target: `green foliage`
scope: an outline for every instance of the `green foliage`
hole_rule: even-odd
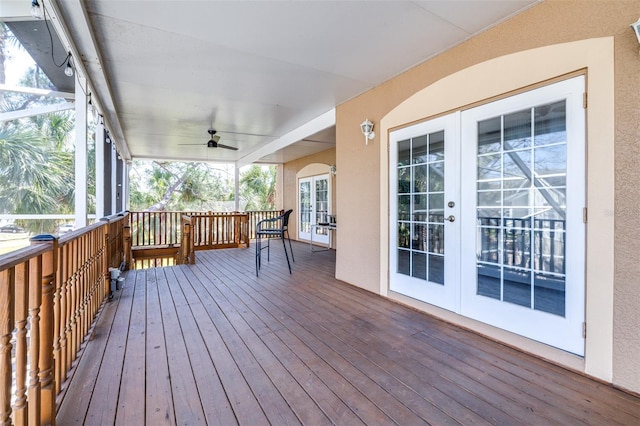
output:
[[[72,111],[44,114],[0,123],[0,213],[11,214],[71,214],[74,210],[75,155],[72,136],[75,128],[75,119]],[[65,103],[64,99],[46,97],[21,93],[1,92],[0,101],[0,111],[14,111],[56,103]],[[27,87],[55,89],[46,76],[37,66],[28,70],[21,80],[21,85]],[[12,43],[15,39],[4,25],[0,25],[0,83],[4,83],[4,71],[7,43]],[[30,220],[17,223],[34,232],[55,232],[56,223],[52,220],[35,221]],[[90,194],[95,194],[95,162],[93,158],[94,147],[90,146],[88,167]]]
[[[234,186],[231,166],[221,168],[207,163],[150,162],[135,160],[132,167],[130,191],[130,203],[132,211],[153,210],[180,211],[229,211],[234,209]],[[240,179],[240,210],[270,210],[275,208],[276,166],[258,166],[254,165],[242,173]]]
[[[229,210],[229,208],[219,208],[220,203],[233,201],[233,184],[227,172],[206,163],[156,162],[135,160],[131,170],[130,198],[131,210],[186,211]],[[226,203],[232,206],[234,203]]]
[[[266,166],[252,165],[249,169],[242,174],[240,180],[240,198],[246,201],[246,210],[271,210],[275,209],[276,195],[276,166]]]

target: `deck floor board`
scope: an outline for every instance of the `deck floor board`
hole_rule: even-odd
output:
[[[255,276],[253,248],[198,252],[196,265],[183,265],[126,272],[125,288],[103,307],[92,336],[66,387],[57,415],[58,424],[107,424],[310,425],[528,424],[640,424],[640,399],[594,380],[334,279],[335,252],[311,253],[307,244],[294,243],[296,260],[289,275],[281,245],[274,244],[270,261],[263,260],[259,278]]]

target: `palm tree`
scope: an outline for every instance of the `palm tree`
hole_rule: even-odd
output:
[[[162,162],[156,161],[152,162],[134,161],[132,171],[135,177],[131,179],[130,200],[132,210],[149,210],[158,211],[171,210],[175,211],[194,210],[210,210],[214,201],[222,201],[233,200],[233,195],[228,182],[223,180],[211,165],[204,163],[196,163]]]
[[[252,165],[247,171],[245,171],[240,178],[241,198],[247,200],[246,210],[271,210],[275,208],[276,166],[263,167],[265,166]]]
[[[60,112],[0,123],[0,213],[73,213],[74,168],[72,147],[68,147],[68,140],[75,123],[70,112]],[[58,101],[31,95],[10,93],[1,98],[0,111],[10,111]],[[28,71],[21,82],[24,86],[52,88],[51,84],[45,74],[37,67]],[[4,83],[4,71],[7,43],[14,39],[5,25],[0,23],[0,83]],[[55,227],[55,222],[41,223],[31,221],[23,225],[36,232],[52,232]]]

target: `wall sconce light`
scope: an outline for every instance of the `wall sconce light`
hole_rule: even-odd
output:
[[[630,25],[630,26],[633,30],[637,38],[639,43],[640,43],[640,17],[636,22]]]
[[[368,145],[368,141],[373,139],[375,137],[375,133],[373,132],[374,124],[370,121],[367,118],[365,121],[360,124],[361,130],[363,134],[365,137],[365,144]]]
[[[332,176],[335,176],[337,171],[336,166],[337,165],[334,164],[330,165],[330,172]]]

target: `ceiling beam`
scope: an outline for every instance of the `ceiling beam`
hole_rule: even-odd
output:
[[[31,20],[36,19],[31,16],[31,2],[27,1],[17,1],[4,1],[0,2],[0,21],[22,20]]]
[[[38,115],[62,111],[76,108],[75,107],[75,103],[68,103],[61,104],[49,105],[41,107],[21,110],[4,113],[0,113],[0,122],[15,120],[22,118],[30,117]]]
[[[284,148],[302,140],[323,130],[335,125],[336,121],[335,112],[335,108],[332,109],[284,135],[272,141],[260,146],[242,157],[236,163],[236,167],[240,168],[258,161],[262,158]]]

